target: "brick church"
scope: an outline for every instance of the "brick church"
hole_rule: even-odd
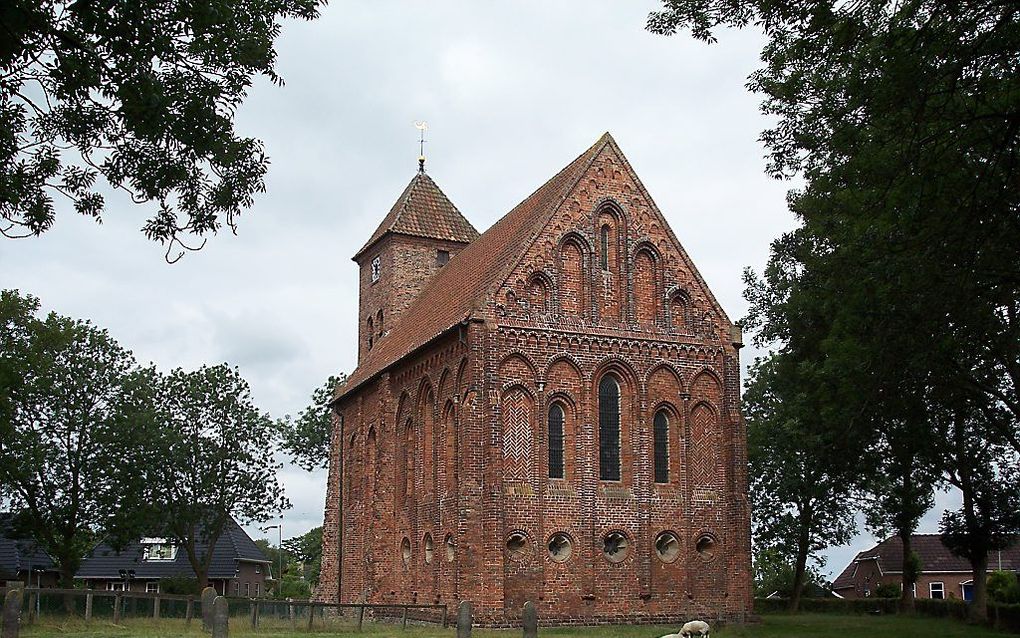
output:
[[[478,624],[496,626],[518,623],[524,601],[534,600],[543,623],[674,622],[695,617],[741,620],[752,609],[745,429],[739,409],[739,330],[726,316],[611,135],[603,137],[481,235],[421,169],[354,259],[360,268],[359,365],[335,395],[336,418],[325,511],[324,552],[318,599],[343,602],[472,604]]]

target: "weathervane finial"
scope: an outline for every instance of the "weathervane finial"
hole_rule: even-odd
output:
[[[414,125],[420,131],[419,148],[420,152],[418,160],[419,164],[419,172],[424,172],[425,157],[424,153],[425,133],[428,129],[428,125],[426,121],[422,120],[423,121],[415,121]]]

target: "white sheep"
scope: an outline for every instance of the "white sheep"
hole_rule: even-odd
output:
[[[662,636],[661,638],[690,638],[694,636],[699,636],[703,638],[708,638],[710,635],[710,626],[704,621],[696,620],[685,623],[682,627],[679,633],[670,634]]]

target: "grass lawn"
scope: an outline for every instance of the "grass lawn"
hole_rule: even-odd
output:
[[[920,618],[890,616],[846,616],[826,614],[766,615],[758,625],[722,627],[711,634],[723,638],[787,638],[833,636],[840,638],[961,638],[1001,637],[1007,634],[946,619]],[[44,619],[40,623],[22,629],[21,636],[27,638],[48,638],[62,636],[86,638],[170,638],[180,636],[206,636],[197,625],[186,631],[182,621],[160,621],[131,620],[122,625],[114,625],[108,621],[97,620],[87,626],[80,621],[62,622]],[[631,626],[627,627],[571,628],[541,628],[539,635],[566,638],[654,638],[678,630],[673,627]],[[404,631],[398,625],[366,624],[364,632],[359,633],[348,627],[316,628],[315,634],[347,637],[362,636],[390,636],[410,638],[453,638],[455,629],[412,627]],[[253,632],[239,618],[229,636],[257,636],[269,638],[298,638],[309,633],[264,627]],[[507,638],[520,635],[520,630],[476,630],[472,634],[473,638]]]

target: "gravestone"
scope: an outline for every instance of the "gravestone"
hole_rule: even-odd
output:
[[[469,601],[462,601],[458,608],[457,625],[456,638],[470,638],[472,625],[472,609]]]
[[[203,629],[209,632],[212,628],[213,622],[213,606],[216,595],[215,590],[211,587],[207,587],[202,591],[201,598],[201,608]]]
[[[535,605],[532,601],[527,601],[524,606],[523,611],[523,634],[524,638],[537,638],[538,632],[538,624],[537,609]]]

